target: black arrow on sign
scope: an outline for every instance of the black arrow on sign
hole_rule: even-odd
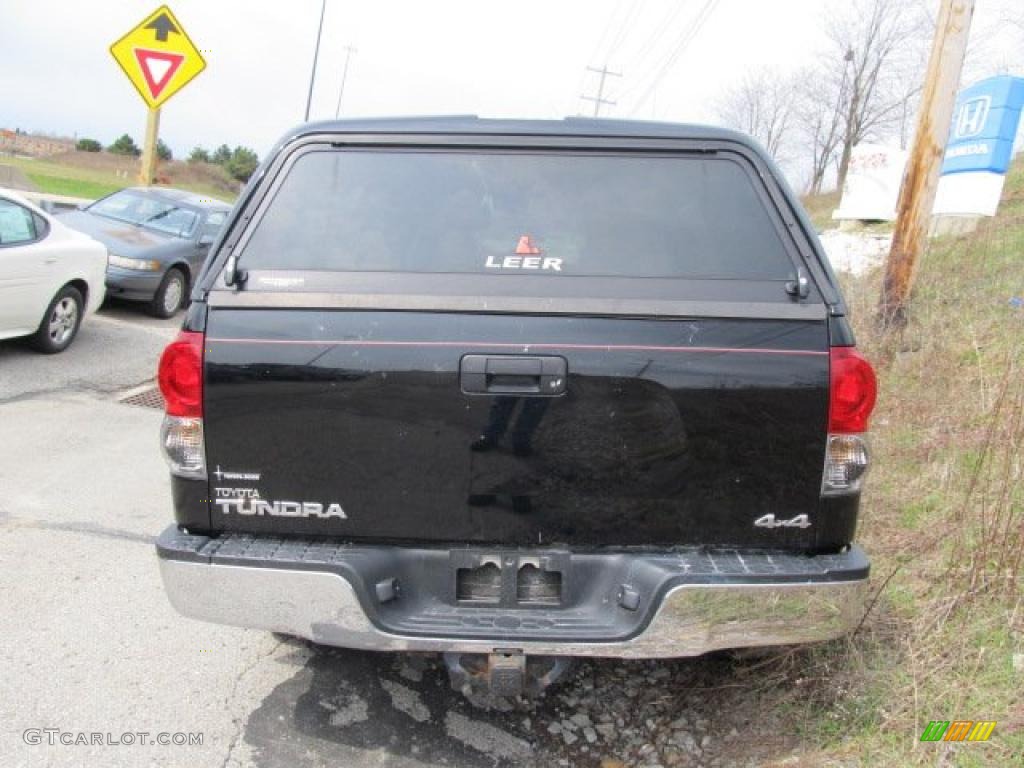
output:
[[[159,16],[150,23],[146,25],[145,29],[154,29],[156,40],[164,42],[168,40],[168,33],[172,32],[180,35],[180,31],[165,13],[161,12]]]

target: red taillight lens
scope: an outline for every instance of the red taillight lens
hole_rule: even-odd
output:
[[[868,429],[868,421],[876,401],[877,393],[877,383],[874,371],[869,362],[852,347],[831,347],[830,352],[830,388],[829,433],[862,433]]]
[[[166,347],[160,359],[158,375],[159,386],[166,403],[166,413],[171,416],[202,417],[202,366],[204,339],[203,333],[182,331],[175,340]]]

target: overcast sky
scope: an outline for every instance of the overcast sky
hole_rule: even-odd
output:
[[[715,95],[752,68],[767,66],[785,73],[811,61],[825,49],[824,26],[829,9],[846,0],[712,0],[703,25],[695,24],[709,0],[328,0],[311,118],[334,117],[346,46],[355,45],[342,107],[343,116],[461,113],[553,119],[593,108],[578,97],[596,92],[597,77],[583,68],[605,64],[624,75],[607,79],[606,96],[619,102],[603,114],[680,121],[715,121]],[[303,118],[321,0],[266,2],[238,0],[169,0],[170,7],[207,59],[208,69],[164,106],[160,134],[180,157],[194,145],[245,144],[263,154],[282,133]],[[158,6],[158,0],[0,0],[0,127],[98,138],[105,144],[125,131],[141,142],[146,107],[108,53],[108,46]],[[1003,65],[1021,50],[1022,36],[996,27],[999,20],[1022,0],[980,0],[973,30],[987,67]]]

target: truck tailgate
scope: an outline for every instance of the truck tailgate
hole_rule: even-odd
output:
[[[348,539],[531,546],[684,545],[807,549],[829,543],[819,492],[828,414],[828,330],[823,320],[688,319],[301,309],[214,307],[207,319],[205,362],[206,449],[213,530],[331,535]],[[561,395],[538,391],[529,373],[503,374],[502,361],[543,361],[552,358],[568,372]],[[466,355],[493,361],[482,391],[470,391]],[[753,524],[765,514],[784,519],[807,514],[810,526],[765,528]]]

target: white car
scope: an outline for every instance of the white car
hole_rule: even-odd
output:
[[[41,352],[54,353],[64,351],[74,339],[84,316],[95,312],[104,300],[107,248],[90,237],[69,228],[36,206],[19,196],[4,192],[0,197],[0,339],[30,336],[32,345]]]

